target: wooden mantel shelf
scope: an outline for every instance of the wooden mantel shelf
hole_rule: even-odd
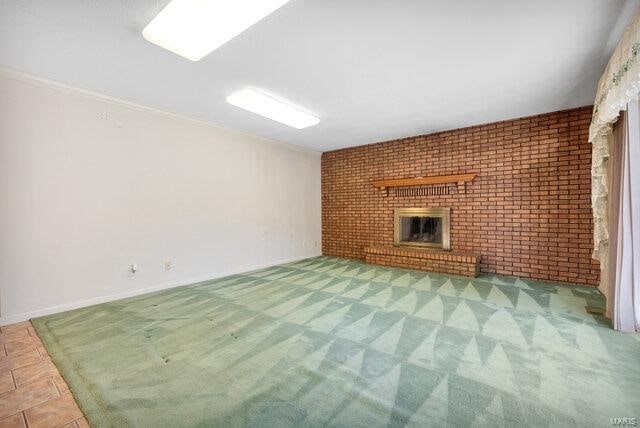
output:
[[[415,186],[441,184],[456,183],[460,191],[464,192],[465,188],[465,183],[473,181],[477,174],[475,173],[469,173],[467,174],[463,174],[440,176],[422,177],[399,179],[379,180],[373,181],[373,186],[385,191],[388,187],[398,187]]]

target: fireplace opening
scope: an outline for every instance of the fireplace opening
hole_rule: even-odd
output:
[[[394,233],[394,245],[403,245],[436,248],[446,250],[450,249],[450,208],[400,208],[395,210]]]
[[[402,232],[401,240],[402,242],[425,243],[437,244],[441,245],[442,241],[442,218],[428,217],[412,216],[410,217],[402,217],[401,234]]]

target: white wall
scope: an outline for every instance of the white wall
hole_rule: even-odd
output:
[[[0,324],[153,290],[320,254],[320,153],[290,146],[44,81],[3,70],[0,77]],[[139,264],[139,272],[132,276],[128,270],[131,263]],[[164,271],[164,261],[172,260],[173,270]]]

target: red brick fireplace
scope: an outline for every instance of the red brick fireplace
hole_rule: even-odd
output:
[[[322,156],[322,211],[323,255],[365,259],[371,262],[442,271],[442,266],[456,267],[460,273],[472,275],[473,266],[458,264],[475,261],[480,273],[493,273],[593,285],[598,284],[599,266],[591,259],[592,229],[590,202],[590,147],[587,138],[592,108],[585,107],[513,120],[327,152]],[[438,256],[429,248],[423,250],[394,246],[394,210],[400,208],[425,208],[430,207],[450,207],[450,251],[436,250]],[[451,183],[395,187],[373,186],[381,180],[411,179],[475,173],[473,180],[466,183]]]

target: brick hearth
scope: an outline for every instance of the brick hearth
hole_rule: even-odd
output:
[[[468,252],[464,252],[429,250],[409,247],[378,246],[369,246],[364,249],[366,263],[378,264],[388,266],[409,268],[458,275],[476,277],[479,273],[480,261],[481,257],[477,254]]]

